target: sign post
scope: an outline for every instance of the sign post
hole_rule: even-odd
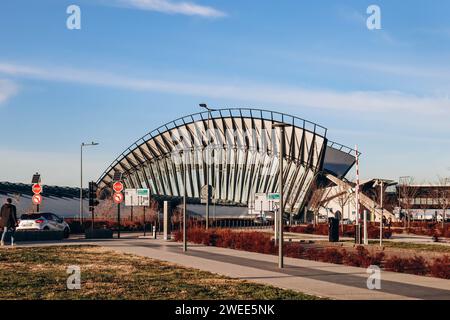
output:
[[[267,200],[269,201],[270,207],[270,211],[272,211],[275,213],[274,216],[274,230],[275,244],[277,244],[280,239],[279,234],[280,236],[279,224],[279,220],[277,217],[277,213],[279,209],[280,195],[279,193],[269,193],[267,196]]]
[[[356,167],[356,184],[355,188],[356,214],[356,225],[355,240],[357,244],[361,244],[361,239],[360,218],[360,213],[359,192],[359,158],[358,147],[359,146],[355,145],[355,149]]]
[[[120,208],[120,204],[117,204],[117,210],[118,228],[117,226],[118,239],[120,239],[121,225]]]
[[[42,201],[42,196],[39,194],[34,194],[32,198],[32,203],[36,205],[37,208],[37,212],[39,212],[39,206]]]
[[[137,192],[138,197],[138,201],[141,205],[143,208],[143,226],[144,236],[146,236],[146,223],[145,210],[147,206],[150,206],[150,190],[148,189],[138,189]]]
[[[285,155],[285,129],[286,125],[282,123],[280,124],[276,124],[272,126],[275,128],[279,127],[280,131],[280,144],[278,160],[279,160],[279,214],[278,218],[279,242],[278,246],[279,246],[279,257],[278,265],[280,269],[284,268],[283,243],[284,245],[283,228],[283,218],[285,206],[284,205],[284,194],[283,196],[284,188],[284,172],[283,163]]]
[[[39,182],[32,184],[32,191],[34,195],[33,195],[32,199],[32,203],[36,205],[36,212],[39,212],[40,208],[40,205],[42,201],[42,197],[41,194],[43,189]],[[39,180],[40,182],[40,177]]]
[[[145,208],[150,206],[150,189],[125,189],[125,206],[130,206],[132,211],[135,206],[139,207],[143,207],[143,219],[144,227],[143,225],[144,231],[144,236],[146,235],[145,216]]]
[[[120,238],[121,224],[120,209],[120,205],[123,201],[124,200],[124,196],[122,192],[124,188],[123,183],[120,181],[116,181],[113,185],[113,189],[115,192],[113,196],[114,201],[117,205],[117,223],[118,225],[117,230],[119,240]]]

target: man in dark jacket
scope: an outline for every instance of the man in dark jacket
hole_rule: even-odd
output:
[[[8,231],[11,233],[11,246],[15,245],[14,244],[14,234],[16,227],[18,223],[16,212],[16,207],[12,203],[12,199],[8,197],[5,204],[1,207],[0,212],[0,230],[3,230],[1,241],[1,246],[5,245],[4,244],[4,240],[5,236]]]

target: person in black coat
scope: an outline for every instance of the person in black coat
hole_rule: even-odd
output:
[[[16,227],[18,223],[16,206],[12,204],[12,199],[8,197],[5,204],[1,207],[0,212],[0,230],[3,230],[1,241],[1,245],[4,246],[4,240],[5,236],[8,231],[11,233],[11,246],[15,245],[14,244],[14,234]]]

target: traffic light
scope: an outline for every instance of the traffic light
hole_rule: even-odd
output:
[[[96,183],[92,181],[90,182],[89,183],[89,206],[92,211],[93,209],[93,208],[99,204],[99,201],[97,199],[97,193],[98,187]]]

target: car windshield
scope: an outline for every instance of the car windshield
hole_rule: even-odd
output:
[[[42,214],[38,213],[34,213],[30,214],[24,214],[19,218],[22,220],[34,220],[42,217]]]

